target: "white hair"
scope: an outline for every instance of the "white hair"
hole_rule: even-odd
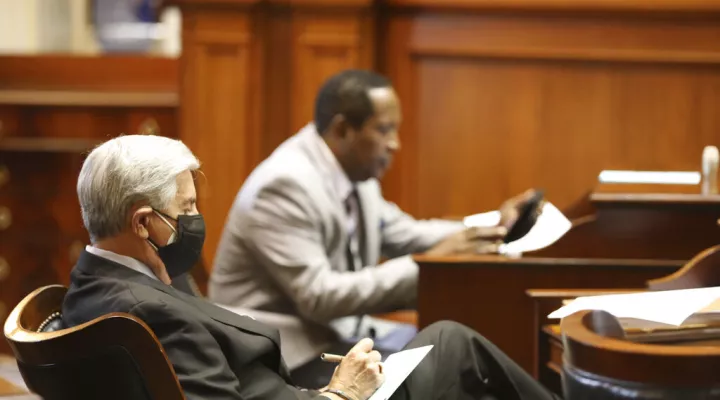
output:
[[[129,135],[115,138],[96,147],[88,156],[84,162],[78,178],[77,189],[84,224],[93,243],[99,240],[115,236],[125,228],[127,214],[131,207],[139,201],[147,201],[151,207],[160,210],[166,209],[177,194],[176,177],[184,171],[196,171],[200,165],[199,161],[182,141],[160,136],[140,135]]]

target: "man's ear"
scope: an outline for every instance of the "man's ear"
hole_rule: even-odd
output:
[[[134,234],[139,237],[143,239],[148,239],[149,235],[148,226],[150,222],[150,217],[153,212],[151,207],[147,206],[144,206],[137,208],[132,211],[131,220],[131,227]]]
[[[336,114],[333,118],[330,123],[328,129],[332,135],[339,139],[346,139],[350,131],[350,127],[345,117],[340,114]]]

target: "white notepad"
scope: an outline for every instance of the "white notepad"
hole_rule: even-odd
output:
[[[620,294],[579,297],[571,302],[548,315],[549,319],[562,318],[582,310],[603,310],[615,316],[626,328],[656,328],[666,326],[681,326],[687,323],[694,314],[697,320],[717,318],[719,312],[716,301],[720,300],[720,287],[701,288]]]
[[[400,386],[409,375],[424,358],[433,347],[432,345],[422,347],[402,351],[390,355],[383,364],[383,372],[385,376],[385,381],[368,400],[388,400],[392,395]]]

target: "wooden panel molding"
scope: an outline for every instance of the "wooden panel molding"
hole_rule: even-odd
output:
[[[405,7],[422,8],[438,10],[467,10],[486,11],[491,10],[524,11],[610,11],[653,12],[692,12],[690,13],[720,11],[720,1],[716,0],[586,0],[580,1],[570,0],[441,0],[386,0],[387,4],[394,7]]]
[[[52,56],[48,55],[26,56],[2,55],[0,59],[0,86],[4,89],[22,89],[41,88],[45,90],[98,90],[122,92],[142,91],[147,92],[178,92],[178,61],[173,58],[130,56],[121,55],[104,57],[78,56]]]
[[[372,47],[369,42],[372,29],[372,18],[353,13],[331,14],[320,14],[309,12],[297,12],[294,16],[294,59],[292,73],[293,78],[292,115],[291,119],[293,133],[313,119],[314,99],[321,85],[327,78],[340,71],[350,68],[372,68]]]
[[[258,55],[252,31],[252,21],[249,14],[241,12],[211,12],[190,13],[184,18],[183,35],[182,76],[181,137],[201,160],[204,176],[198,179],[198,201],[206,220],[207,232],[204,259],[211,260],[234,196],[234,192],[242,183],[257,159],[256,140],[259,124],[257,104],[259,90],[253,90],[260,77],[256,59]]]
[[[241,7],[264,5],[284,6],[296,8],[301,7],[319,7],[324,8],[331,7],[336,9],[349,8],[369,7],[375,2],[372,0],[167,0],[166,3],[171,4],[199,9],[210,9],[220,7],[231,7],[237,9]]]
[[[414,19],[414,30],[409,39],[409,51],[415,56],[458,57],[473,57],[489,59],[506,59],[574,61],[593,61],[712,65],[720,63],[720,42],[714,39],[718,33],[717,18],[674,19],[666,18],[647,19],[625,16],[608,17],[546,16],[539,18],[528,16],[479,16],[434,15],[429,17],[418,17]]]
[[[550,200],[562,207],[568,206],[595,184],[597,175],[602,169],[698,170],[703,146],[720,141],[720,119],[711,111],[720,105],[720,43],[711,39],[720,35],[717,17],[667,18],[547,15],[541,16],[397,14],[389,18],[386,70],[394,82],[404,105],[405,122],[402,128],[403,147],[385,185],[387,196],[418,217],[460,215],[497,207],[504,199],[531,187],[544,187]],[[451,191],[437,190],[443,187],[453,187]]]

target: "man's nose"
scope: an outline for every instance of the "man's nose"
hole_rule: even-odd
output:
[[[392,136],[389,140],[387,144],[388,149],[392,152],[396,152],[400,150],[401,148],[401,144],[399,138],[397,134]]]

